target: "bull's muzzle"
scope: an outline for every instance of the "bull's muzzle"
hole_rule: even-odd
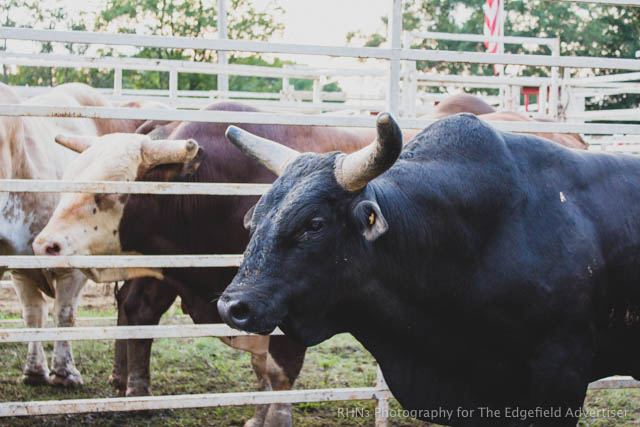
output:
[[[224,293],[219,299],[217,303],[218,312],[224,322],[233,328],[252,332],[250,322],[250,318],[256,318],[249,302],[244,300],[239,296],[230,296]]]

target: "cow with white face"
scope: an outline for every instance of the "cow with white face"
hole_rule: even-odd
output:
[[[139,125],[137,121],[72,118],[8,117],[0,115],[0,179],[61,179],[64,168],[75,158],[75,153],[54,143],[54,136],[61,133],[76,135],[103,135],[115,132],[133,132]],[[78,270],[46,270],[28,269],[11,271],[12,281],[21,303],[26,326],[37,328],[45,326],[48,311],[45,295],[54,298],[54,322],[56,326],[73,326],[80,293],[87,278]],[[0,255],[31,255],[33,239],[46,224],[60,197],[54,193],[16,193],[0,192]],[[59,341],[55,344],[52,362],[52,372],[50,372],[41,342],[30,343],[22,381],[28,384],[78,385],[82,383],[81,377],[74,365],[70,342]],[[0,83],[0,99],[2,103],[63,106],[112,106],[100,93],[85,84],[69,84],[61,85],[44,94],[23,101],[10,87]]]
[[[58,135],[55,139],[58,143],[76,152],[85,154],[69,165],[62,178],[71,181],[134,181],[149,170],[162,165],[172,165],[164,169],[169,176],[186,175],[193,172],[199,165],[201,151],[195,140],[152,140],[147,135],[133,134],[111,134],[100,137]],[[129,195],[123,194],[68,193],[63,195],[49,222],[33,243],[34,252],[39,255],[71,255],[116,254],[122,253],[118,228]],[[83,270],[89,277],[98,282],[129,279],[144,276],[162,278],[161,269],[126,268],[122,269],[93,269]]]

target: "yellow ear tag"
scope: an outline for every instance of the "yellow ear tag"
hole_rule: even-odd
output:
[[[370,225],[373,225],[375,221],[375,214],[372,212],[369,217],[369,221]]]

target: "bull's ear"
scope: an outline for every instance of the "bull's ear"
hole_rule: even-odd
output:
[[[358,203],[353,210],[353,216],[356,225],[367,241],[374,241],[388,231],[388,224],[381,211],[377,203],[369,200],[365,200]]]
[[[251,225],[252,219],[256,205],[253,205],[246,213],[244,216],[243,221],[244,228],[247,230],[251,230]]]

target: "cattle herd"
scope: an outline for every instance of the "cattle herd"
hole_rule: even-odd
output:
[[[225,344],[249,352],[262,391],[291,389],[303,364],[306,348],[345,331],[351,333],[373,354],[398,402],[422,419],[453,425],[575,425],[589,382],[614,374],[639,375],[640,346],[632,344],[640,329],[640,203],[640,159],[631,156],[589,153],[579,135],[547,134],[526,135],[501,132],[489,125],[492,120],[532,120],[516,112],[498,112],[478,98],[457,94],[439,104],[430,117],[439,120],[420,132],[401,130],[390,113],[378,114],[376,129],[347,129],[308,126],[242,125],[242,129],[227,123],[170,122],[65,118],[0,117],[0,178],[59,179],[74,181],[160,181],[274,183],[264,197],[156,195],[0,193],[0,255],[227,254],[245,252],[241,268],[14,270],[10,272],[28,327],[44,327],[47,314],[45,295],[54,298],[55,325],[73,326],[80,292],[88,277],[98,282],[125,281],[117,292],[118,325],[155,325],[178,296],[194,323],[225,323],[259,335],[223,338]],[[110,382],[125,397],[151,394],[150,356],[152,340],[118,340]],[[55,344],[50,370],[41,343],[30,343],[22,377],[24,384],[82,385],[81,375],[74,365],[70,342]],[[83,84],[68,84],[23,101],[8,86],[0,85],[3,102],[79,106],[112,106],[97,91]],[[246,426],[291,426],[290,404],[259,405]],[[516,418],[485,418],[479,408],[501,411],[520,407],[527,416]],[[257,111],[242,103],[227,102],[210,105],[206,110]],[[122,108],[166,108],[156,103],[128,103]],[[268,336],[278,326],[285,336]],[[551,418],[546,415],[549,408],[560,408]]]

